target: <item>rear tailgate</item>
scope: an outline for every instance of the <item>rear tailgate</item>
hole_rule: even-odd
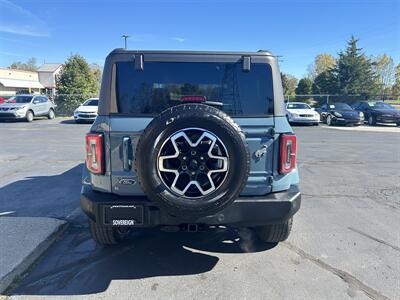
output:
[[[121,195],[144,195],[137,181],[136,175],[133,164],[136,145],[141,133],[153,118],[139,118],[116,116],[110,118],[110,144],[111,172],[112,192]],[[246,136],[251,156],[251,169],[247,184],[241,195],[264,195],[271,192],[272,186],[274,147],[274,137],[270,135],[273,128],[273,117],[266,117],[264,118],[236,118],[235,121],[240,125]],[[133,127],[137,130],[132,131]]]

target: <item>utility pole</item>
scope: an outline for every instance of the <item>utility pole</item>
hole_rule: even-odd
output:
[[[125,47],[123,48],[127,49],[127,39],[131,36],[126,35],[122,35],[123,39],[124,37],[124,41]]]

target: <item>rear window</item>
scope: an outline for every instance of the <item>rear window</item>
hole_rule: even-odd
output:
[[[116,66],[116,84],[118,107],[118,113],[152,115],[157,114],[170,107],[187,102],[207,102],[211,103],[228,114],[234,116],[249,116],[273,114],[272,68],[266,64],[252,64],[250,71],[243,71],[241,62],[233,63],[167,62],[144,62],[144,70],[136,70],[133,62],[118,62]]]

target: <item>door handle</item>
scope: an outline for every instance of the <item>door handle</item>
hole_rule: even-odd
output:
[[[122,142],[123,150],[123,167],[124,171],[130,171],[132,166],[132,147],[131,138],[129,137],[123,137],[123,144]]]

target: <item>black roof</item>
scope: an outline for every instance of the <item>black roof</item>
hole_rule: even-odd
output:
[[[128,50],[121,48],[116,48],[109,54],[179,54],[186,55],[184,54],[191,55],[229,55],[252,56],[274,56],[270,51],[264,50],[260,50],[256,52],[242,51],[192,51],[186,50],[188,51],[168,50]]]

